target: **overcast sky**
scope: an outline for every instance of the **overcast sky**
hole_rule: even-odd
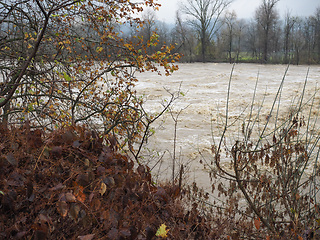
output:
[[[277,4],[277,8],[281,16],[284,17],[285,12],[290,9],[291,14],[297,16],[309,16],[314,14],[317,7],[320,7],[320,0],[280,0]],[[234,0],[232,4],[227,8],[230,10],[234,10],[237,14],[238,18],[247,18],[249,19],[254,17],[254,13],[257,7],[261,4],[262,0]],[[157,0],[162,5],[160,9],[157,13],[158,19],[165,22],[170,23],[174,23],[176,9],[177,11],[179,7],[179,3],[184,0]]]

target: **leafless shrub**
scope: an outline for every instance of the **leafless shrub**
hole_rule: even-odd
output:
[[[236,122],[242,121],[239,130],[241,134],[238,138],[233,138],[231,144],[228,134],[234,122],[230,123],[228,103],[229,104],[231,93],[232,72],[229,83],[226,110],[223,128],[219,141],[212,146],[213,158],[211,163],[206,159],[205,164],[211,168],[210,175],[212,181],[212,195],[208,197],[207,205],[213,207],[218,216],[230,217],[238,237],[242,236],[251,239],[263,238],[272,239],[314,239],[318,236],[319,222],[319,176],[320,172],[319,163],[319,135],[318,112],[319,104],[317,100],[318,88],[310,97],[305,93],[308,80],[308,72],[305,79],[304,86],[299,97],[288,106],[289,111],[284,112],[281,100],[281,96],[284,83],[289,66],[288,66],[273,101],[271,108],[266,116],[261,115],[262,104],[255,110],[253,106],[255,105],[257,84],[254,93],[248,116],[236,118]],[[248,228],[242,228],[244,223]],[[223,201],[216,200],[222,197]],[[251,237],[247,234],[251,231]]]

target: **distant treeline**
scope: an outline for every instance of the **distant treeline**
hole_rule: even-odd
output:
[[[161,50],[163,46],[173,44],[175,48],[172,53],[178,53],[182,55],[180,62],[240,62],[263,63],[320,64],[320,6],[316,8],[313,15],[306,17],[293,16],[289,10],[284,16],[280,16],[276,7],[279,0],[261,0],[261,5],[256,9],[255,16],[250,19],[239,19],[235,13],[228,10],[231,0],[210,0],[194,1],[190,0],[177,12],[175,23],[171,25],[157,19],[155,11],[148,9],[143,12],[141,17],[143,23],[128,22],[121,24],[110,21],[106,24],[114,30],[123,43],[139,45],[148,44],[147,54],[151,54]],[[104,25],[96,25],[94,29],[90,24],[82,22],[82,24],[74,23],[69,23],[69,35],[77,36],[76,41],[70,43],[82,58],[89,57],[88,52],[84,51],[82,39],[86,39],[86,44],[95,45],[100,51],[95,51],[97,59],[112,58],[117,58],[118,48],[111,44],[102,44],[98,42],[99,36],[96,31],[98,30],[103,34]],[[63,60],[70,56],[68,48],[64,48],[61,40],[61,47],[57,49],[51,41],[41,46],[42,52],[46,53],[47,58],[57,59],[58,57]],[[17,39],[27,36],[31,39],[35,37],[34,30],[25,24],[21,30],[17,27],[10,32],[10,37]],[[14,49],[20,49],[20,58],[25,60],[29,47],[24,41],[7,42],[6,48]],[[6,39],[1,34],[11,27],[10,23],[3,22],[0,27],[0,40]],[[0,60],[9,59],[10,55],[0,54]],[[50,23],[50,31],[57,28]],[[112,42],[113,36],[105,36]],[[57,34],[51,33],[53,37],[60,38]],[[35,61],[39,61],[40,57],[36,56]],[[204,4],[206,7],[194,4]],[[199,13],[200,17],[193,13]]]
[[[223,5],[212,15],[211,19],[204,19],[203,25],[200,19],[188,13],[188,8],[194,9],[199,6],[187,6],[194,3],[191,1],[178,12],[176,16],[176,21],[174,25],[169,25],[156,19],[156,14],[151,11],[147,11],[142,15],[145,22],[144,26],[141,30],[137,32],[133,29],[125,31],[125,36],[130,39],[136,34],[147,40],[151,37],[153,32],[157,32],[159,44],[154,47],[160,49],[163,44],[168,43],[176,45],[175,51],[183,55],[181,60],[185,62],[193,62],[197,61],[238,62],[308,64],[320,64],[320,7],[316,8],[314,14],[308,17],[293,16],[289,10],[284,16],[280,16],[276,8],[277,0],[262,0],[261,5],[256,9],[255,16],[250,19],[238,19],[235,12],[228,12],[228,5],[231,2],[225,1]],[[217,0],[204,0],[208,5],[217,3]]]

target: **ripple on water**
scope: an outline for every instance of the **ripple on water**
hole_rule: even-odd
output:
[[[169,77],[160,76],[155,73],[146,73],[138,74],[137,93],[147,95],[146,109],[153,113],[160,112],[162,99],[171,97],[164,88],[170,89],[171,92],[181,90],[185,96],[178,99],[172,108],[175,114],[185,107],[178,119],[177,140],[177,147],[180,158],[186,161],[199,158],[199,152],[204,152],[209,159],[211,146],[213,139],[217,142],[221,134],[224,121],[228,86],[232,65],[223,63],[194,63],[192,64],[179,64],[179,70]],[[252,117],[260,125],[265,122],[287,66],[280,65],[239,64],[235,66],[231,84],[229,110],[230,122],[236,121],[239,115],[249,116],[250,107],[257,78],[258,82]],[[290,106],[299,99],[298,94],[302,91],[308,67],[304,66],[290,66],[286,77],[281,95],[281,111],[288,115]],[[156,131],[155,137],[149,140],[148,146],[160,152],[164,149],[172,152],[173,144],[174,122],[168,112],[164,117],[165,122],[162,128],[157,127],[160,122],[154,124]],[[310,66],[306,96],[311,96],[314,92],[320,78],[320,66]],[[239,129],[242,122],[238,122],[231,125],[228,133],[229,139],[234,140],[239,136]],[[206,172],[196,170],[200,184],[208,184]],[[172,154],[165,154],[164,161],[171,161]],[[316,104],[320,104],[320,98],[316,96]],[[263,101],[262,109],[257,113]],[[274,116],[269,120],[273,121]],[[281,119],[286,119],[282,115]]]

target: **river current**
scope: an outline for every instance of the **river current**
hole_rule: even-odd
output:
[[[178,164],[185,164],[189,181],[196,181],[201,187],[209,187],[207,168],[201,162],[210,162],[212,158],[211,147],[213,143],[219,141],[225,121],[229,79],[231,75],[228,109],[228,119],[230,126],[227,132],[227,138],[231,143],[241,137],[241,125],[244,119],[250,114],[252,102],[256,86],[255,100],[253,106],[253,115],[259,113],[259,119],[268,119],[273,102],[283,78],[285,75],[281,96],[280,104],[278,121],[287,116],[290,109],[298,102],[307,76],[307,83],[304,98],[306,100],[315,94],[314,103],[318,108],[320,101],[320,96],[317,92],[320,78],[320,66],[290,66],[286,73],[287,65],[238,64],[234,65],[223,63],[186,63],[179,65],[179,69],[170,76],[160,76],[155,72],[140,73],[136,75],[139,80],[136,86],[138,95],[143,95],[145,99],[145,109],[149,112],[154,114],[161,111],[166,100],[170,98],[169,92],[173,93],[181,90],[180,96],[173,104],[170,111],[165,113],[153,126],[155,133],[149,140],[143,153],[154,173],[159,175],[161,179],[171,179],[174,153],[174,134],[176,121],[176,170]],[[173,120],[172,116],[178,120]]]

